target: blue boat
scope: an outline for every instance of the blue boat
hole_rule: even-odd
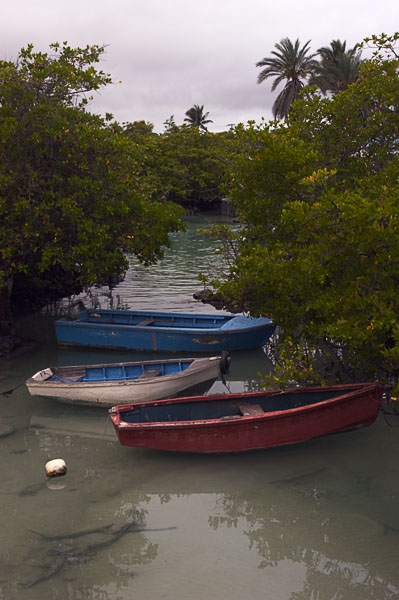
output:
[[[274,326],[270,319],[261,317],[257,318],[242,315],[226,314],[194,314],[163,312],[152,312],[121,310],[104,310],[89,309],[79,313],[75,320],[60,319],[55,322],[58,344],[66,346],[81,346],[101,348],[130,349],[139,351],[194,352],[216,352],[252,349],[260,347],[265,344],[274,330]]]

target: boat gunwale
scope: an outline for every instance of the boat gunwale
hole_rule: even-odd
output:
[[[227,322],[241,315],[232,313],[186,313],[171,311],[144,311],[128,310],[92,309],[88,308],[78,313],[75,319],[70,320],[65,317],[56,320],[55,324],[60,324],[76,325],[80,324],[87,325],[112,325],[132,327],[147,328],[154,328],[150,325],[141,325],[138,323],[130,325],[116,322],[114,323],[98,322],[86,320],[83,317],[91,318],[89,316],[98,315],[108,316],[112,319],[114,315],[138,316],[141,318],[163,318],[168,319],[172,318],[183,319],[197,319],[201,320],[212,319],[215,321]],[[175,329],[182,329],[182,327],[178,327]],[[82,319],[78,318],[82,315]]]
[[[121,414],[130,410],[150,405],[155,406],[179,403],[214,400],[232,400],[250,396],[251,394],[242,393],[238,394],[218,394],[206,396],[188,397],[172,399],[165,399],[148,403],[138,403],[115,406],[109,410],[110,416],[114,426],[123,430],[148,428],[152,429],[173,427],[179,429],[194,427],[201,425],[213,427],[240,425],[244,422],[248,423],[252,421],[260,422],[273,420],[279,418],[285,418],[302,413],[306,413],[335,404],[339,404],[347,400],[349,395],[352,399],[383,389],[381,385],[377,383],[351,384],[331,387],[301,388],[292,388],[267,396],[271,397],[286,393],[301,393],[331,390],[335,388],[347,389],[353,386],[353,390],[350,390],[346,393],[309,405],[282,410],[252,415],[235,415],[228,418],[220,417],[216,419],[201,419],[186,421],[171,421],[136,423],[129,423],[120,419]],[[259,396],[263,393],[254,392]]]
[[[145,317],[155,316],[158,317],[168,317],[172,316],[204,319],[209,318],[224,320],[223,319],[234,318],[242,313],[188,313],[177,311],[159,311],[143,310],[145,311],[130,309],[125,310],[115,309],[104,309],[86,308],[78,313],[77,316],[85,314],[100,314],[106,315],[115,314],[119,315],[122,314],[137,315]],[[66,320],[66,317],[62,317],[57,320]]]
[[[182,327],[164,326],[142,325],[136,324],[129,325],[121,323],[107,323],[83,321],[67,321],[63,319],[56,322],[57,324],[64,321],[67,326],[68,327],[93,328],[94,329],[102,327],[109,328],[117,328],[121,330],[133,331],[169,332],[174,333],[178,332],[185,335],[197,334],[203,332],[208,335],[212,333],[227,335],[237,335],[237,333],[242,332],[246,333],[250,331],[267,327],[274,327],[272,321],[262,323],[255,325],[243,326],[232,329],[222,329],[222,327],[210,327],[206,328],[202,327]],[[61,326],[65,326],[63,322]],[[69,342],[61,342],[65,343]]]

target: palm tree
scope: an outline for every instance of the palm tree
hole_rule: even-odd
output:
[[[197,127],[203,131],[207,131],[206,124],[214,122],[206,117],[209,117],[209,112],[204,113],[204,105],[200,106],[198,105],[194,105],[185,113],[186,117],[184,120],[192,127]]]
[[[308,84],[315,85],[321,90],[324,95],[330,92],[334,94],[344,90],[358,78],[360,65],[363,61],[361,58],[361,51],[355,46],[351,49],[346,50],[346,41],[333,40],[329,47],[325,47],[319,48],[317,52],[321,59],[315,70],[311,75]]]
[[[280,42],[275,44],[276,51],[270,52],[274,57],[264,58],[255,64],[258,67],[266,67],[258,74],[257,83],[261,83],[270,77],[275,77],[272,87],[273,92],[281,82],[286,82],[284,88],[277,97],[273,105],[272,109],[274,117],[282,119],[286,117],[294,100],[298,98],[307,78],[313,71],[316,67],[318,62],[314,60],[315,54],[309,54],[309,49],[310,39],[301,49],[299,38],[293,44],[289,38],[284,38]]]

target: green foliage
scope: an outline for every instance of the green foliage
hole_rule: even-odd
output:
[[[141,120],[128,123],[124,123],[123,130],[126,135],[133,141],[138,143],[144,140],[149,136],[153,135],[153,123],[147,122]]]
[[[261,83],[270,77],[275,77],[274,81],[272,85],[272,92],[280,83],[284,82],[284,88],[277,97],[272,108],[274,117],[278,119],[282,119],[286,118],[294,101],[299,98],[302,89],[308,76],[313,72],[317,65],[317,63],[314,59],[315,54],[309,54],[309,49],[310,39],[301,49],[299,38],[293,43],[289,38],[285,38],[275,45],[276,50],[271,52],[272,56],[263,58],[262,60],[256,63],[256,67],[262,67],[262,71],[258,74],[257,84]]]
[[[370,37],[366,37],[363,41],[359,46],[361,48],[373,48],[373,58],[376,59],[383,60],[384,58],[388,58],[392,56],[399,58],[398,44],[399,40],[399,32],[396,32],[392,35],[388,35],[384,33],[377,35],[373,35]]]
[[[195,127],[203,131],[207,131],[207,125],[213,122],[210,118],[208,120],[209,112],[204,113],[204,105],[200,106],[195,104],[185,113],[186,117],[184,121],[188,123],[190,127]]]
[[[165,131],[161,134],[152,133],[153,125],[142,121],[125,124],[118,129],[134,143],[141,186],[153,200],[169,200],[181,205],[189,210],[210,208],[221,200],[229,165],[236,151],[235,137],[233,132],[212,133],[201,131],[201,126],[176,125],[173,115],[165,121]]]
[[[300,98],[305,85],[316,86],[324,95],[328,93],[337,93],[346,89],[348,85],[356,81],[362,61],[361,56],[362,45],[357,45],[353,48],[346,50],[346,41],[333,40],[329,47],[320,47],[316,53],[310,54],[309,41],[301,48],[299,38],[293,43],[289,38],[285,38],[275,45],[276,50],[271,52],[272,56],[264,58],[255,64],[262,68],[256,83],[260,83],[273,76],[272,92],[280,83],[284,83],[284,87],[277,97],[272,108],[274,119],[285,119],[288,115],[294,102]],[[386,48],[392,48],[394,39],[386,36],[379,42]],[[318,54],[320,61],[314,59]]]
[[[147,181],[155,191],[154,198],[171,200],[190,209],[196,208],[204,209],[219,201],[223,194],[223,189],[229,164],[235,151],[233,134],[227,133],[201,133],[197,127],[190,127],[185,125],[178,127],[172,120],[163,134],[154,136],[141,141],[139,150],[142,158],[142,169],[146,176]]]
[[[150,201],[153,190],[139,178],[141,157],[137,147],[116,123],[111,124],[111,114],[106,120],[85,111],[91,92],[111,82],[110,77],[95,68],[104,49],[100,46],[72,49],[66,44],[52,44],[50,54],[35,53],[31,45],[21,51],[16,63],[0,61],[0,288],[10,290],[13,278],[21,273],[38,275],[47,271],[60,272],[81,284],[90,284],[118,277],[128,266],[125,253],[129,251],[145,263],[152,263],[162,256],[162,247],[169,244],[168,233],[182,227],[179,217],[182,211],[175,205]]]
[[[238,156],[231,183],[231,195],[242,225],[235,246],[238,253],[224,277],[213,281],[215,290],[256,315],[270,316],[280,328],[279,345],[281,355],[279,380],[320,380],[320,362],[323,357],[325,379],[358,379],[377,378],[397,387],[399,379],[399,303],[397,291],[399,283],[399,62],[393,55],[388,59],[377,56],[361,66],[359,79],[346,90],[329,99],[321,99],[314,90],[306,91],[303,100],[296,102],[285,125],[252,125],[237,132],[249,151]]]
[[[321,90],[323,94],[330,92],[335,94],[345,89],[358,78],[360,66],[362,62],[361,55],[361,50],[356,46],[351,49],[346,50],[346,43],[339,40],[333,40],[329,47],[325,47],[319,48],[317,52],[321,60],[310,75],[308,81],[309,85],[316,85]]]

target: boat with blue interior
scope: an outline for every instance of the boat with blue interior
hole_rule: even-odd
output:
[[[63,318],[56,321],[55,326],[58,343],[65,346],[84,346],[100,348],[130,349],[140,351],[195,352],[216,352],[252,349],[264,346],[275,328],[270,319],[262,317],[256,318],[240,314],[198,314],[100,309],[88,309],[79,313],[74,320]]]
[[[49,397],[73,404],[109,407],[119,403],[151,401],[196,389],[199,394],[198,387],[207,384],[205,392],[218,377],[227,372],[230,361],[229,353],[223,352],[220,356],[172,359],[85,365],[48,367],[36,373],[25,382],[31,395]]]

